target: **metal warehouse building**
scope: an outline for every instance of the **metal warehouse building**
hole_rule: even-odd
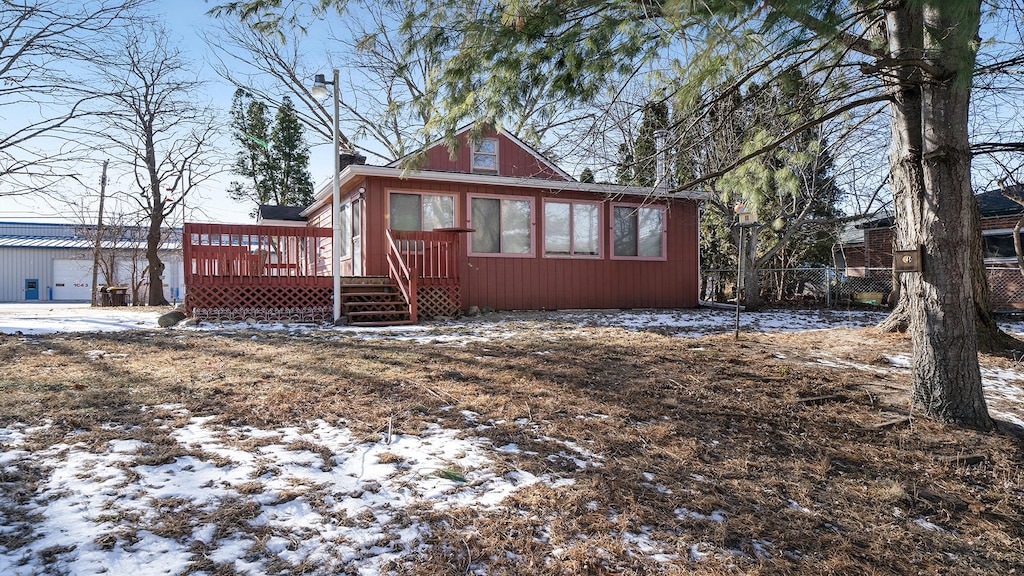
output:
[[[91,300],[92,290],[93,255],[95,244],[95,227],[68,224],[0,222],[0,302],[62,301],[71,302],[87,302]],[[104,238],[101,244],[101,264],[97,285],[129,287],[129,294],[134,294],[140,303],[145,303],[148,292],[145,253],[145,229],[134,227],[119,230],[119,238]],[[160,256],[165,265],[164,282],[165,296],[169,302],[181,302],[184,297],[182,254],[179,230],[174,230],[162,247]]]

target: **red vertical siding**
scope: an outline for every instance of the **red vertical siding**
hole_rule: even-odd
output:
[[[498,139],[498,176],[530,177],[565,181],[566,178],[553,169],[529,151],[520,146],[513,140],[502,134],[486,136]],[[429,170],[472,173],[470,148],[465,133],[458,137],[459,144],[454,161],[447,147],[440,143],[427,150],[425,165],[420,169]]]
[[[468,194],[491,194],[534,197],[536,258],[467,257],[468,233],[461,237],[459,268],[463,306],[487,306],[501,310],[524,309],[613,308],[664,308],[693,307],[697,305],[698,269],[697,206],[693,201],[679,201],[671,203],[667,216],[666,261],[611,260],[607,226],[602,227],[602,259],[543,258],[543,198],[555,196],[535,189],[511,189],[463,184],[394,179],[370,178],[366,182],[363,247],[365,258],[364,273],[368,275],[387,275],[385,232],[387,224],[387,191],[392,190],[453,193],[456,197],[456,218],[458,226],[467,226]],[[562,199],[595,200],[593,195],[561,191],[556,197]],[[610,201],[601,204],[603,223],[610,222]]]

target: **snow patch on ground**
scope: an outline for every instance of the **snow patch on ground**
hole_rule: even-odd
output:
[[[128,437],[112,440],[102,449],[77,443],[73,436],[34,453],[21,449],[29,435],[23,426],[0,429],[0,466],[6,475],[34,472],[40,477],[34,493],[17,502],[10,494],[0,498],[0,510],[4,517],[3,534],[23,543],[12,549],[0,547],[0,575],[55,573],[182,574],[189,569],[198,548],[214,562],[227,563],[244,574],[266,574],[265,559],[275,557],[295,567],[304,563],[375,574],[388,560],[411,553],[423,539],[425,526],[416,519],[416,508],[471,507],[478,510],[498,506],[512,492],[539,482],[562,486],[558,479],[494,465],[501,456],[486,439],[461,437],[460,432],[432,425],[418,435],[396,435],[388,442],[356,442],[348,429],[317,421],[304,426],[265,430],[248,427],[233,428],[215,425],[210,418],[194,418],[169,433],[178,446],[156,446]]]

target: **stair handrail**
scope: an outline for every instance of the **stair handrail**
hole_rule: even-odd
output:
[[[389,268],[389,275],[398,287],[409,306],[410,319],[413,323],[417,323],[417,287],[418,271],[414,268],[410,269],[403,258],[393,237],[390,229],[385,229],[388,246],[387,257]]]

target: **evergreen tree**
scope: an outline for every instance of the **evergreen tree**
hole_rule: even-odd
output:
[[[238,148],[232,168],[232,173],[244,178],[243,182],[232,181],[229,186],[229,195],[233,200],[241,202],[252,202],[257,205],[271,203],[273,195],[271,189],[273,166],[271,162],[269,137],[270,123],[267,106],[240,87],[234,94],[230,114],[230,124],[232,135]],[[255,215],[255,206],[252,214]]]
[[[308,170],[309,158],[309,148],[305,141],[302,128],[290,98],[285,96],[276,114],[275,121],[270,133],[270,155],[273,168],[271,179],[271,189],[273,202],[280,205],[307,206],[313,202],[314,196],[312,178]]]
[[[269,110],[266,104],[256,99],[242,88],[235,93],[230,113],[232,133],[238,148],[232,170],[234,174],[244,177],[245,182],[231,182],[229,189],[230,197],[237,201],[255,203],[252,214],[255,215],[258,206],[262,204],[307,206],[312,203],[314,194],[311,175],[308,170],[309,158],[309,149],[304,139],[303,130],[290,99],[285,96],[272,124],[269,118]]]
[[[647,187],[654,187],[657,183],[657,158],[660,153],[671,155],[669,150],[658,150],[657,131],[669,129],[669,105],[663,101],[647,103],[643,108],[640,125],[634,142],[620,145],[616,175],[617,183]]]
[[[760,270],[766,268],[789,268],[808,262],[828,262],[833,239],[830,234],[839,213],[836,205],[840,199],[840,192],[832,177],[833,161],[820,126],[811,126],[798,132],[770,151],[713,180],[713,188],[718,195],[709,202],[718,214],[707,222],[712,226],[722,226],[724,222],[732,223],[734,205],[741,203],[755,210],[763,226],[747,241],[744,259],[746,305],[756,308],[760,302]],[[751,84],[740,99],[723,101],[716,111],[718,122],[734,126],[733,130],[704,132],[709,140],[722,140],[711,146],[728,159],[738,157],[792,132],[795,127],[805,124],[807,110],[813,110],[819,87],[793,72],[764,85]],[[734,254],[739,241],[738,230],[732,229],[732,243],[719,243],[713,248]],[[720,253],[704,261],[722,261],[726,256]],[[777,283],[779,292],[785,292],[786,278]],[[721,236],[714,230],[706,230],[710,238]],[[780,116],[779,110],[791,111]]]

